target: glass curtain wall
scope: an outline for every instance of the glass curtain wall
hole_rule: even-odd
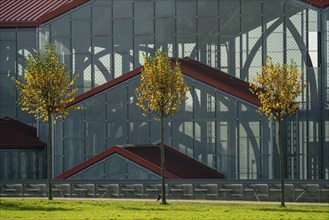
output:
[[[190,57],[246,81],[251,81],[255,74],[265,62],[266,55],[271,56],[275,62],[284,63],[294,59],[298,66],[305,69],[304,82],[308,82],[308,87],[298,100],[302,104],[299,112],[287,121],[285,135],[287,170],[287,178],[296,179],[306,179],[329,178],[328,161],[329,151],[328,66],[328,9],[320,9],[298,0],[124,0],[93,0],[36,28],[0,29],[0,117],[8,116],[30,124],[36,123],[32,117],[20,111],[16,104],[18,96],[11,78],[19,78],[23,73],[27,56],[34,49],[41,49],[46,42],[54,42],[61,60],[65,62],[69,71],[80,76],[77,85],[82,93],[117,77],[141,65],[143,54],[152,55],[156,49],[161,49],[173,57]],[[74,148],[87,142],[96,147],[78,156],[72,156],[75,162],[65,161],[67,167],[84,160],[100,150],[95,146],[104,143],[104,138],[97,139],[106,131],[107,137],[121,143],[120,137],[128,142],[134,141],[139,142],[138,137],[129,140],[129,132],[138,132],[146,134],[138,128],[157,127],[147,119],[133,119],[130,124],[120,125],[119,132],[113,127],[121,118],[112,119],[112,124],[107,123],[82,136],[88,135],[86,141],[72,131],[66,132],[71,127],[84,130],[91,127],[100,120],[112,114],[105,110],[98,119],[88,117],[92,112],[86,112],[86,122],[72,122],[61,135],[65,136]],[[202,116],[191,131],[191,122],[186,121],[183,126],[169,118],[166,124],[187,134],[182,138],[197,135],[198,140],[208,139],[207,151],[214,152],[213,142],[218,140],[218,123],[214,132],[212,123],[205,125],[204,121],[206,116]],[[198,160],[203,161],[207,164],[221,164],[215,155],[208,158],[202,153],[193,151],[190,146],[197,146],[197,142],[174,145],[176,133],[172,132],[166,141],[191,156],[198,155]],[[275,135],[264,136],[260,137],[261,144],[275,139]],[[158,139],[152,128],[149,143]],[[278,167],[274,163],[273,168],[274,178],[278,177]],[[201,132],[203,126],[212,127],[205,133]],[[275,154],[270,156],[276,157],[276,145],[268,151],[273,150]],[[186,107],[194,109],[194,103],[189,103]],[[189,95],[198,96],[198,92],[194,91]],[[122,119],[135,116],[121,115]],[[120,108],[120,98],[116,106]],[[110,95],[98,99],[107,99]],[[185,117],[193,117],[192,113]],[[275,130],[275,124],[271,129]]]
[[[191,89],[188,94],[189,98],[182,106],[181,111],[174,116],[166,119],[165,128],[165,143],[177,150],[204,164],[225,174],[228,178],[255,179],[261,178],[268,179],[272,172],[272,152],[268,140],[262,139],[261,135],[269,136],[270,130],[267,119],[260,117],[256,111],[256,107],[238,99],[190,78],[184,77]],[[153,115],[143,116],[141,111],[136,105],[135,89],[141,77],[137,76],[83,101],[77,105],[85,107],[84,111],[73,111],[67,118],[56,123],[55,132],[55,176],[71,168],[117,144],[156,144],[160,143],[159,132],[159,123],[153,120]]]
[[[249,82],[265,63],[266,54],[276,63],[286,63],[293,59],[300,69],[304,68],[304,82],[308,82],[308,87],[298,99],[302,106],[297,114],[287,120],[284,138],[287,165],[286,172],[289,179],[314,179],[328,177],[328,137],[328,10],[322,11],[301,1],[281,0],[193,0],[125,1],[95,0],[40,27],[40,41],[50,41],[55,43],[59,54],[73,74],[80,74],[78,85],[81,93],[115,78],[141,65],[143,54],[152,55],[156,49],[161,49],[173,57],[190,57]],[[211,167],[223,172],[231,178],[279,178],[279,165],[270,161],[277,160],[277,146],[270,145],[275,139],[275,123],[271,127],[267,120],[259,120],[259,116],[244,103],[236,102],[230,97],[222,97],[210,88],[204,92],[204,85],[188,80],[188,84],[193,84],[193,91],[188,95],[194,99],[185,104],[185,111],[166,121],[166,143]],[[134,107],[135,100],[132,94],[137,84],[132,80],[109,93],[98,98],[97,105],[102,105],[94,111],[107,111],[98,114],[92,110],[87,110],[84,123],[77,118],[77,127],[84,130],[86,140],[79,137],[72,137],[70,141],[84,146],[93,147],[73,156],[75,160],[67,159],[65,170],[73,165],[110,146],[109,143],[157,143],[159,136],[157,132],[158,124],[151,122],[152,117],[140,118],[140,110]],[[99,122],[103,126],[91,130]],[[100,108],[106,100],[106,108]],[[225,120],[217,121],[226,115]],[[107,123],[101,122],[106,117]],[[222,111],[230,113],[221,115]],[[221,104],[220,99],[227,105]]]
[[[36,29],[31,29],[27,28],[25,29],[0,29],[0,95],[0,118],[9,117],[31,124],[35,123],[33,117],[21,111],[19,107],[16,104],[17,98],[18,96],[15,85],[11,78],[19,79],[24,73],[24,69],[26,65],[26,61],[29,54],[31,54],[34,49],[36,49]]]
[[[299,112],[287,122],[285,139],[288,165],[288,178],[298,179],[313,178],[328,178],[328,106],[328,9],[320,10],[301,1],[284,0],[156,0],[121,1],[117,0],[93,0],[39,27],[37,37],[35,29],[24,28],[16,29],[0,29],[1,60],[0,65],[0,88],[1,92],[0,107],[0,117],[9,116],[28,123],[34,123],[33,119],[20,111],[16,106],[17,94],[11,77],[19,78],[23,72],[27,54],[36,48],[41,49],[46,41],[53,42],[62,61],[66,63],[69,71],[80,75],[77,85],[82,93],[117,77],[142,64],[143,54],[152,55],[156,49],[161,49],[173,57],[181,57],[188,56],[208,65],[250,82],[255,74],[265,62],[266,55],[271,56],[275,62],[289,62],[292,57],[300,68],[304,67],[305,74],[304,81],[308,83],[308,87],[299,100],[302,106]],[[73,134],[64,132],[71,148],[89,143],[94,148],[70,157],[65,163],[67,167],[84,160],[100,150],[98,146],[111,139],[121,142],[117,137],[124,139],[128,142],[136,142],[147,137],[145,131],[140,131],[140,136],[129,136],[130,133],[156,126],[147,119],[133,119],[134,115],[122,115],[122,119],[130,117],[132,121],[124,125],[118,125],[121,130],[117,131],[113,127],[121,118],[112,119],[112,125],[103,123],[103,127],[98,130],[88,130],[111,113],[107,110],[100,114],[98,118],[91,117],[95,110],[85,113],[86,122],[75,122],[79,119],[72,119],[71,126],[63,127],[64,131],[72,127],[86,131],[87,139],[83,140]],[[213,145],[218,142],[218,129],[230,130],[229,125],[215,126],[212,121],[205,123],[205,116],[192,123],[186,119],[178,119],[185,122],[183,126],[169,118],[167,124],[196,139],[188,144],[174,145],[175,138],[165,140],[190,155],[210,166],[221,166],[216,151]],[[216,153],[211,157],[191,149],[206,139],[208,140],[207,151]],[[236,141],[236,145],[248,145],[250,141],[220,139],[223,143]],[[230,151],[235,155],[235,150],[229,149],[226,160],[231,162]],[[242,114],[244,107],[237,104],[236,112]],[[216,133],[212,130],[203,133],[203,127],[216,128]],[[188,107],[197,112],[197,107],[191,102]],[[152,134],[148,142],[155,141],[159,138]],[[108,139],[100,138],[104,131]],[[248,158],[255,161],[250,164],[257,164],[257,158]],[[98,100],[109,99],[108,94]],[[243,126],[236,129],[245,132]],[[190,95],[198,96],[197,90]],[[248,164],[250,171],[255,166]],[[275,177],[278,169],[274,165]],[[236,168],[242,164],[235,163]],[[193,117],[192,113],[185,117]],[[266,138],[261,135],[259,140]],[[173,132],[170,137],[177,135]]]
[[[321,55],[322,59],[322,79],[321,77],[322,85],[321,83],[322,89],[322,108],[321,106],[323,120],[321,124],[321,134],[322,138],[321,139],[323,147],[321,153],[323,163],[321,168],[322,172],[322,178],[329,179],[329,159],[328,161],[329,155],[329,7],[323,11],[322,18],[322,45],[322,51]]]
[[[0,152],[0,179],[46,179],[46,156],[44,150],[30,150],[16,149],[18,150],[1,149]]]
[[[67,179],[72,179],[76,180],[80,179],[111,180],[147,180],[160,179],[160,177],[156,174],[121,156],[116,154],[114,154],[105,159],[70,177]]]

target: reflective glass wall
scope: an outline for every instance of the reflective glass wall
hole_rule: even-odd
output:
[[[321,139],[323,148],[322,149],[321,154],[323,162],[322,168],[323,170],[323,174],[325,179],[329,179],[329,159],[328,161],[329,155],[329,7],[322,13],[322,46],[322,51],[321,55],[322,59],[322,79],[321,77],[322,85],[321,83],[322,89],[322,104],[321,111],[322,109],[321,115],[323,119],[321,126],[321,134],[322,138]]]
[[[123,74],[142,64],[142,55],[152,55],[156,49],[161,49],[173,57],[183,57],[187,56],[247,81],[251,81],[256,72],[264,65],[266,55],[271,56],[274,62],[284,63],[294,59],[300,69],[304,68],[304,82],[308,82],[308,87],[298,100],[301,104],[300,112],[286,121],[284,140],[287,165],[286,170],[287,178],[296,179],[328,178],[328,110],[327,106],[328,77],[327,70],[328,56],[324,45],[328,45],[327,10],[322,11],[301,1],[281,0],[200,0],[118,1],[96,0],[44,25],[40,29],[40,40],[54,42],[62,59],[74,73],[80,74],[80,80],[77,85],[83,92]],[[277,146],[272,144],[276,138],[275,131],[277,126],[273,123],[268,132],[261,131],[270,124],[265,120],[258,120],[259,116],[246,106],[229,98],[218,97],[217,92],[191,81],[194,89],[190,95],[194,99],[187,104],[184,112],[167,121],[166,140],[168,144],[190,156],[226,174],[231,178],[277,178],[279,174],[278,164],[270,161],[277,161]],[[98,142],[93,149],[86,149],[73,160],[68,160],[60,170],[64,170],[90,157],[110,143],[154,143],[158,141],[157,124],[151,123],[149,119],[139,118],[140,110],[130,105],[125,105],[127,96],[129,104],[135,102],[131,96],[138,82],[129,82],[126,89],[120,85],[121,91],[115,91],[94,98],[96,104],[90,104],[90,109],[98,108],[97,118],[90,119],[88,109],[84,116],[87,122],[76,125],[76,138],[64,139],[71,148],[79,148],[80,144],[92,143],[87,137],[85,141],[83,135],[100,135],[93,140]],[[112,119],[111,114],[119,114],[108,110],[114,106],[121,109],[120,116]],[[105,118],[107,122],[91,131],[89,129]],[[196,100],[201,103],[208,103],[207,109],[201,108],[195,104]],[[119,96],[115,94],[121,95],[114,103],[107,101]],[[65,126],[63,135],[71,133]],[[221,100],[226,102],[226,107],[220,107]],[[94,107],[106,103],[106,108]],[[238,117],[246,113],[249,117]],[[240,146],[244,146],[245,151],[241,151]],[[253,121],[243,122],[246,118]],[[222,111],[228,114],[217,114]],[[120,121],[121,126],[115,125]]]
[[[151,171],[146,169],[131,161],[117,154],[114,154],[102,160],[95,164],[94,164],[80,172],[68,178],[69,179],[79,180],[83,179],[84,180],[88,179],[101,180],[153,180],[160,179],[160,176]]]
[[[30,150],[22,149],[13,150],[7,149],[0,149],[0,179],[46,179],[46,159],[45,150],[41,150],[29,149]]]
[[[24,65],[21,58],[26,56],[25,51],[31,51],[38,43],[40,48],[48,41],[55,43],[60,59],[67,64],[68,70],[80,76],[76,86],[80,87],[79,94],[113,79],[141,65],[143,54],[152,55],[156,49],[161,49],[173,57],[190,57],[246,81],[251,81],[255,74],[265,62],[266,55],[271,56],[275,62],[284,63],[294,59],[298,66],[305,69],[304,82],[308,82],[308,87],[298,100],[302,104],[299,112],[288,120],[285,132],[286,156],[288,177],[294,179],[329,178],[328,161],[329,154],[328,59],[328,9],[319,9],[299,0],[124,0],[91,0],[91,1],[38,27],[38,36],[32,34],[36,29],[0,29],[1,56],[0,75],[1,94],[9,94],[0,96],[0,117],[11,116],[24,121],[30,121],[21,115],[15,104],[17,94],[10,79],[11,75],[18,77]],[[127,142],[132,143],[149,138],[149,142],[156,140],[156,124],[137,118],[129,110],[127,115],[121,115],[122,119],[129,119],[129,123],[120,126],[120,132],[116,131],[115,119],[110,119],[100,127],[88,132],[103,136],[101,132],[106,132],[107,139],[94,139],[103,143],[110,139],[115,143]],[[191,127],[192,123],[179,118],[185,125],[173,122],[171,127],[183,131],[188,136],[202,140],[208,138],[209,153],[214,151],[213,142],[218,140],[218,123],[216,133],[210,129],[208,133],[201,133],[201,127],[215,125],[203,122],[207,116],[203,116]],[[68,129],[74,129],[84,131],[112,113],[105,110],[96,118],[90,118],[86,112],[84,117],[88,118],[88,123],[72,124],[63,128],[65,137],[70,149],[64,148],[67,153],[88,141],[83,139],[86,134],[82,133],[78,135]],[[181,151],[185,151],[187,155],[202,155],[197,158],[207,164],[217,164],[215,155],[207,157],[190,149],[191,140],[186,144],[180,146]],[[78,159],[71,155],[75,161],[63,163],[68,167],[89,157],[100,150],[98,145],[95,149],[82,153]],[[275,139],[275,124],[268,138],[261,133],[260,140],[270,142]],[[173,132],[169,135],[171,143],[175,146],[175,138],[185,139]],[[277,164],[272,167],[274,177],[278,176]],[[102,100],[117,96],[112,93],[98,99]],[[129,136],[129,132],[139,132],[139,136],[133,137]],[[192,104],[187,111],[195,111],[194,116],[198,115]],[[235,144],[240,141],[227,139]],[[121,106],[119,100],[113,106]],[[271,150],[276,152],[275,144]],[[144,132],[150,129],[150,135]],[[192,117],[191,113],[185,117]]]
[[[2,29],[1,27],[0,32],[0,118],[9,117],[31,124],[35,123],[35,120],[29,115],[21,111],[19,107],[16,106],[16,103],[18,95],[12,78],[19,78],[24,74],[24,70],[26,63],[27,57],[36,47],[36,40],[37,34],[36,29]]]
[[[256,111],[256,107],[197,81],[191,78],[185,77],[185,81],[191,88],[188,94],[189,99],[184,103],[180,112],[165,121],[165,144],[166,144],[204,164],[225,174],[228,178],[255,179],[267,179],[272,178],[276,168],[274,164],[273,155],[276,153],[269,141],[270,135],[270,124],[266,118],[260,117]],[[138,75],[101,93],[82,101],[78,105],[86,109],[79,111],[73,111],[66,119],[58,121],[55,128],[55,176],[87,160],[109,148],[117,144],[156,144],[160,143],[159,128],[159,123],[154,121],[152,113],[146,117],[142,116],[142,111],[136,105],[135,89],[138,85],[140,80]]]

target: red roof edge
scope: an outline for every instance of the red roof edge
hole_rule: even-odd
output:
[[[74,1],[64,5],[48,13],[43,15],[39,18],[38,19],[39,24],[44,23],[52,19],[57,17],[58,16],[67,12],[89,1],[90,0],[74,0]]]
[[[195,60],[189,58],[179,59],[179,61],[182,73],[208,85],[218,89],[231,95],[239,98],[260,107],[260,103],[256,95],[252,94],[249,90],[245,91],[239,86],[242,86],[249,89],[249,83],[248,83],[221,71],[214,68],[201,63]],[[233,83],[238,85],[228,85],[213,78],[211,74],[215,72],[218,74],[217,77],[221,77],[227,81],[235,82]],[[200,67],[206,70],[207,73],[202,73],[195,70],[200,68]],[[192,68],[194,64],[195,68]]]
[[[0,28],[14,28],[18,27],[23,28],[35,28],[39,26],[41,24],[38,22],[0,22]]]
[[[322,8],[324,8],[328,6],[329,6],[329,0],[303,0],[311,4],[312,5]]]
[[[14,119],[9,117],[5,117],[2,119],[0,119],[0,123],[4,123],[11,122],[16,124],[22,127],[28,131],[30,135],[35,135],[35,137],[37,132],[35,127],[29,125]]]
[[[23,21],[19,22],[19,21],[0,22],[0,28],[14,28],[18,27],[27,28],[35,28],[46,22],[59,16],[91,0],[75,0],[71,2],[61,6],[58,8],[41,16],[34,21]]]
[[[70,177],[75,174],[76,174],[90,166],[116,153],[146,168],[159,175],[161,175],[161,168],[151,163],[132,153],[126,150],[118,145],[116,145],[109,149],[84,162],[77,166],[67,171],[56,177],[54,178],[57,179],[66,179]],[[166,170],[165,177],[168,179],[180,179],[180,178],[173,174],[167,171]]]
[[[106,90],[119,84],[127,80],[136,76],[140,73],[141,73],[143,67],[142,66],[127,73],[104,84],[99,86],[80,95],[76,97],[75,98],[72,102],[68,103],[67,107],[71,106],[91,97]]]
[[[233,86],[228,85],[210,77],[205,73],[201,73],[193,70],[193,65],[195,65],[211,72],[215,72],[227,80],[231,80],[240,85],[244,87],[249,87],[249,83],[243,81],[235,77],[229,75],[223,72],[194,60],[189,58],[185,58],[177,60],[180,64],[181,70],[184,75],[188,76],[206,84],[210,86],[218,89],[227,93],[231,95],[239,98],[257,106],[261,106],[260,105],[258,98],[248,90],[248,91],[241,90],[241,88],[236,88]],[[140,74],[142,72],[143,66],[141,66],[127,73],[104,84],[86,92],[76,97],[72,102],[66,106],[69,107],[82,101],[104,91]],[[172,65],[175,65],[176,61],[172,59]]]
[[[29,125],[16,120],[9,117],[4,117],[6,118],[0,118],[0,149],[42,149],[46,147],[46,143],[40,140],[37,136],[37,131],[35,127]]]
[[[168,146],[164,145],[166,150],[170,151],[175,154],[179,156],[180,157],[185,158],[187,160],[191,161],[192,163],[196,163],[200,166],[202,166],[202,167],[215,175],[219,175],[222,177],[220,178],[226,179],[225,175],[221,173],[214,170],[207,166],[202,163],[198,162],[190,157],[189,157],[186,155]]]

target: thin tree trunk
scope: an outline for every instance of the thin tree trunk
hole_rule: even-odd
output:
[[[283,152],[282,143],[281,124],[281,120],[279,119],[278,118],[279,122],[278,134],[279,140],[279,150],[280,168],[281,186],[281,207],[285,207],[285,201],[284,194],[285,196],[284,189],[284,167]]]
[[[48,116],[48,131],[47,148],[47,173],[48,191],[48,199],[51,200],[53,199],[52,190],[52,153],[52,115],[49,111]]]
[[[162,115],[161,114],[160,125],[160,131],[161,147],[160,145],[161,151],[161,174],[162,192],[162,204],[167,204],[166,199],[165,181],[165,160],[164,143],[164,119]]]

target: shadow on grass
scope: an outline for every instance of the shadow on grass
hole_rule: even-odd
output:
[[[329,213],[329,211],[321,210],[303,210],[297,209],[299,210],[294,209],[284,208],[277,209],[273,208],[262,208],[260,209],[256,209],[259,211],[264,211],[268,212],[266,211],[279,212],[292,212],[299,213],[297,212],[304,213]]]
[[[75,209],[69,208],[54,207],[38,206],[29,206],[22,204],[10,202],[1,202],[0,205],[0,210],[20,211],[70,211]]]
[[[135,206],[124,205],[118,205],[114,208],[119,209],[125,211],[157,211],[161,212],[176,211],[187,211],[188,209],[183,207],[167,205],[160,205],[162,204],[152,205],[150,206],[146,204],[147,205],[139,207]],[[203,211],[201,210],[192,210],[195,211]]]

